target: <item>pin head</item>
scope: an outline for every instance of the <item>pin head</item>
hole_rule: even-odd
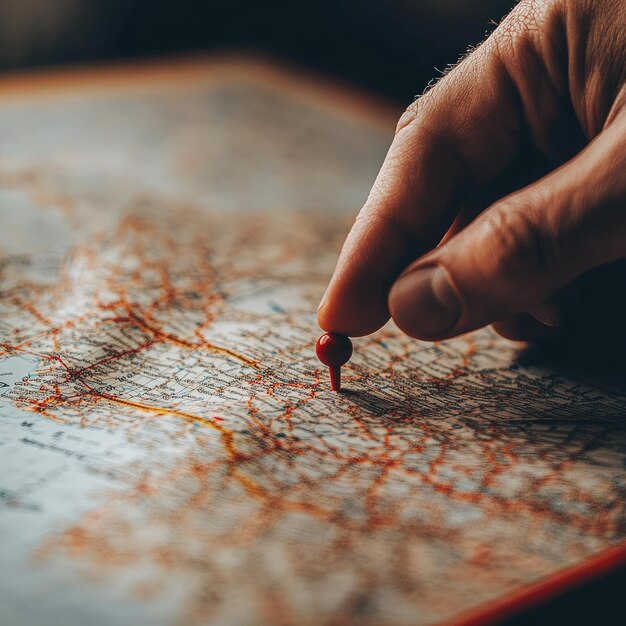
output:
[[[339,367],[348,362],[352,355],[353,351],[353,347],[350,338],[344,335],[333,333],[324,333],[318,340],[316,346],[316,353],[320,361],[328,367]]]
[[[324,333],[318,340],[316,346],[316,353],[320,361],[325,365],[329,367],[331,380],[331,386],[334,391],[340,391],[340,370],[341,366],[348,362],[352,355],[353,351],[353,347],[351,341],[347,336],[335,333]]]

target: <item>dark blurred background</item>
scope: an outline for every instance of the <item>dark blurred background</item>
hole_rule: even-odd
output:
[[[181,52],[232,49],[258,50],[333,74],[405,103],[422,90],[432,77],[463,54],[468,47],[480,41],[515,3],[511,0],[321,0],[309,3],[281,0],[255,2],[249,0],[58,0],[0,0],[0,69],[5,70],[54,64],[79,63]]]

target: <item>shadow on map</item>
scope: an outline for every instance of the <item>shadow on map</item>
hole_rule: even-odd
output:
[[[596,341],[593,336],[585,338],[579,337],[575,342],[571,335],[567,335],[539,344],[532,344],[520,353],[518,360],[520,365],[533,367],[549,368],[587,385],[622,394],[626,394],[626,345],[619,339],[614,340]]]
[[[542,443],[555,453],[562,444],[573,445],[579,443],[586,452],[596,448],[602,439],[604,447],[610,448],[626,446],[626,409],[624,405],[626,387],[616,368],[612,370],[576,367],[563,351],[549,349],[545,346],[532,346],[522,352],[511,368],[516,370],[514,385],[502,378],[502,384],[475,385],[474,375],[486,374],[489,379],[494,372],[468,372],[444,384],[416,381],[412,391],[401,398],[384,396],[375,391],[344,389],[341,395],[359,407],[359,420],[384,425],[409,437],[412,430],[417,438],[423,436],[424,425],[447,424],[445,437],[454,437],[453,432],[471,430],[477,440],[498,438],[504,441],[510,440]]]

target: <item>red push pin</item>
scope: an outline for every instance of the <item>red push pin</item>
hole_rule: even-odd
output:
[[[332,391],[339,391],[341,387],[341,366],[348,362],[352,355],[353,351],[353,347],[350,338],[344,335],[333,333],[324,333],[318,340],[316,344],[316,352],[317,356],[322,363],[329,367],[331,385]]]

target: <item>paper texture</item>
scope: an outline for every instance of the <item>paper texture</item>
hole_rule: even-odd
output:
[[[348,98],[336,98],[280,71],[238,64],[200,64],[187,75],[64,89],[0,104],[0,620],[9,626],[205,625],[434,624],[577,562],[625,539],[626,395],[519,358],[519,348],[487,331],[435,345],[409,340],[391,326],[355,342],[355,357],[344,369],[345,393],[333,394],[313,348],[319,332],[314,314],[349,224],[368,191],[394,130],[391,120]]]

